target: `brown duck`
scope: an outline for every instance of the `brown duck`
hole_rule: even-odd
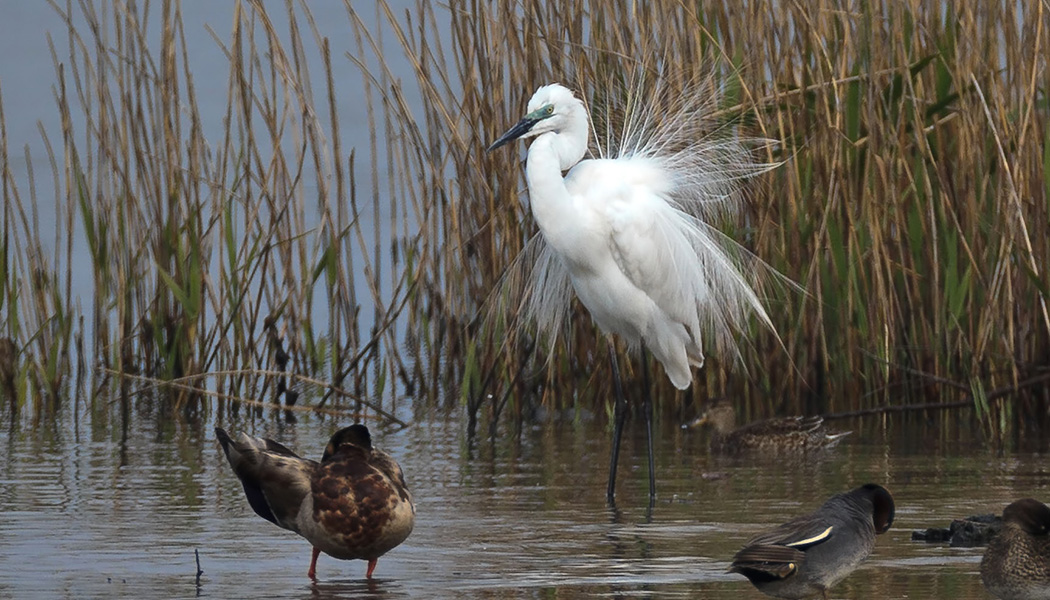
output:
[[[278,442],[241,434],[234,440],[221,428],[214,430],[227,458],[242,483],[249,504],[258,515],[281,527],[298,533],[314,545],[308,576],[316,579],[316,562],[321,551],[337,559],[359,559],[368,561],[367,578],[372,576],[378,558],[404,541],[413,529],[415,509],[400,466],[386,453],[372,447],[370,434],[366,426],[356,424],[335,432],[326,447],[320,462],[302,458]]]
[[[721,401],[708,408],[692,425],[697,426],[710,425],[713,430],[711,445],[713,451],[730,454],[754,451],[812,451],[831,448],[852,432],[829,433],[825,428],[821,416],[774,418],[755,422],[736,428],[736,410],[730,402]]]
[[[1050,599],[1050,508],[1041,502],[1026,497],[1012,503],[1003,510],[1003,526],[999,533],[990,540],[980,566],[982,581],[989,592],[997,598],[1015,600],[1027,600]]]

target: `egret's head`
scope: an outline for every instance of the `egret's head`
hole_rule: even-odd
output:
[[[541,87],[535,92],[528,104],[528,112],[518,123],[499,138],[488,148],[490,152],[516,139],[535,136],[550,131],[563,131],[581,121],[586,127],[586,113],[580,100],[576,98],[570,90],[559,84],[550,84]]]

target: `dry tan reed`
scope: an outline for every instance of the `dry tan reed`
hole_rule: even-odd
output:
[[[757,329],[746,375],[710,362],[685,398],[658,382],[659,396],[680,407],[711,396],[730,395],[759,412],[831,412],[963,400],[1000,431],[1048,400],[1044,374],[1050,358],[1050,321],[1046,314],[1048,237],[1047,196],[1047,9],[1042,3],[986,5],[820,2],[769,3],[506,2],[452,4],[451,41],[443,48],[425,2],[413,16],[430,35],[398,34],[409,56],[417,57],[417,79],[429,109],[420,127],[438,138],[419,193],[441,207],[447,269],[441,269],[447,308],[456,320],[471,321],[534,229],[518,201],[523,185],[513,156],[485,156],[479,151],[517,117],[535,86],[561,80],[591,98],[617,83],[615,75],[650,67],[679,86],[704,75],[719,79],[723,112],[739,116],[748,134],[782,140],[785,164],[754,189],[750,227],[735,232],[754,252],[803,286],[809,295],[787,298],[772,309],[788,352]],[[500,400],[508,389],[527,406],[537,397],[557,405],[592,398],[607,405],[609,379],[593,327],[580,310],[569,342],[546,364],[536,360],[529,333],[499,322],[468,331],[464,396],[480,407],[487,393]],[[1015,390],[992,407],[987,391]],[[405,18],[390,16],[389,27],[403,32]],[[503,407],[496,402],[487,413],[494,419]]]
[[[221,394],[247,397],[276,384],[264,371],[281,349],[296,374],[326,373],[328,384],[353,396],[382,398],[391,412],[406,393],[421,407],[462,400],[472,422],[498,423],[508,412],[522,417],[536,404],[609,406],[603,343],[579,306],[566,340],[548,360],[533,332],[498,296],[535,226],[523,205],[521,168],[512,152],[489,156],[482,151],[520,112],[537,85],[560,80],[593,102],[625,85],[621,74],[644,72],[673,89],[706,77],[719,93],[716,120],[735,123],[745,135],[780,141],[766,158],[786,164],[751,184],[749,212],[729,233],[807,291],[775,298],[771,313],[784,344],[756,327],[745,356],[746,371],[712,360],[681,395],[659,377],[652,383],[664,411],[682,410],[713,396],[731,396],[753,413],[864,411],[913,402],[972,405],[984,425],[1003,432],[1050,404],[1044,375],[1050,363],[1050,246],[1047,70],[1050,11],[1044,3],[775,2],[502,1],[441,4],[421,0],[403,14],[380,1],[378,28],[370,6],[346,2],[348,36],[335,42],[320,35],[306,2],[279,12],[259,2],[237,3],[230,38],[217,35],[230,62],[225,131],[202,131],[179,3],[157,5],[68,3],[55,10],[84,15],[89,27],[70,27],[67,44],[54,44],[62,140],[49,140],[60,220],[52,249],[35,216],[35,192],[20,190],[6,166],[10,155],[0,112],[0,146],[4,183],[1,334],[16,340],[28,386],[51,398],[61,395],[78,308],[69,285],[74,222],[84,228],[94,268],[95,298],[84,300],[95,338],[88,354],[106,368],[167,380],[213,372]],[[331,64],[344,59],[360,64],[370,124],[340,121]],[[409,80],[389,71],[383,41],[397,40],[415,73]],[[346,148],[342,127],[371,127],[371,147]],[[145,13],[164,21],[160,48],[146,47]],[[318,293],[326,299],[329,327],[319,332],[310,308]],[[321,55],[324,73],[308,72],[309,55]],[[305,180],[317,182],[316,197],[304,194]],[[377,325],[362,330],[362,313]]]

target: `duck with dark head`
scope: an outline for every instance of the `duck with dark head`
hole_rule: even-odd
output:
[[[833,496],[814,512],[793,519],[752,539],[735,555],[729,571],[743,574],[760,591],[773,597],[791,599],[807,598],[819,594],[827,600],[830,588],[854,571],[873,552],[876,536],[889,530],[894,519],[895,507],[892,495],[882,486],[869,483],[850,491]]]

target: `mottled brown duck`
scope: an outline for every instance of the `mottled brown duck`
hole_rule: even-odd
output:
[[[281,527],[299,534],[312,544],[313,550],[308,576],[315,580],[317,560],[321,551],[337,559],[359,559],[368,561],[366,577],[371,578],[378,558],[404,541],[413,529],[415,510],[402,470],[396,461],[386,453],[373,447],[368,429],[364,425],[356,424],[338,431],[332,436],[319,462],[302,458],[278,442],[241,434],[234,440],[222,428],[216,428],[216,435],[231,466],[241,481],[250,506],[261,517]]]
[[[767,532],[754,537],[735,555],[729,571],[742,574],[761,592],[777,598],[798,599],[819,595],[827,599],[830,588],[854,571],[873,552],[876,536],[889,530],[895,515],[895,506],[891,493],[882,486],[869,483],[850,491],[833,496],[814,512],[791,520]]]
[[[825,428],[821,416],[775,418],[759,421],[736,427],[736,410],[730,402],[719,402],[708,408],[693,424],[697,426],[708,425],[712,428],[711,447],[713,451],[728,454],[751,452],[781,452],[785,451],[804,452],[827,449],[836,445],[851,431],[832,433]]]
[[[1025,498],[1013,502],[1003,510],[1003,528],[989,542],[980,566],[982,580],[987,590],[997,598],[1011,600],[1033,600],[1050,599],[1050,508],[1035,499]]]

